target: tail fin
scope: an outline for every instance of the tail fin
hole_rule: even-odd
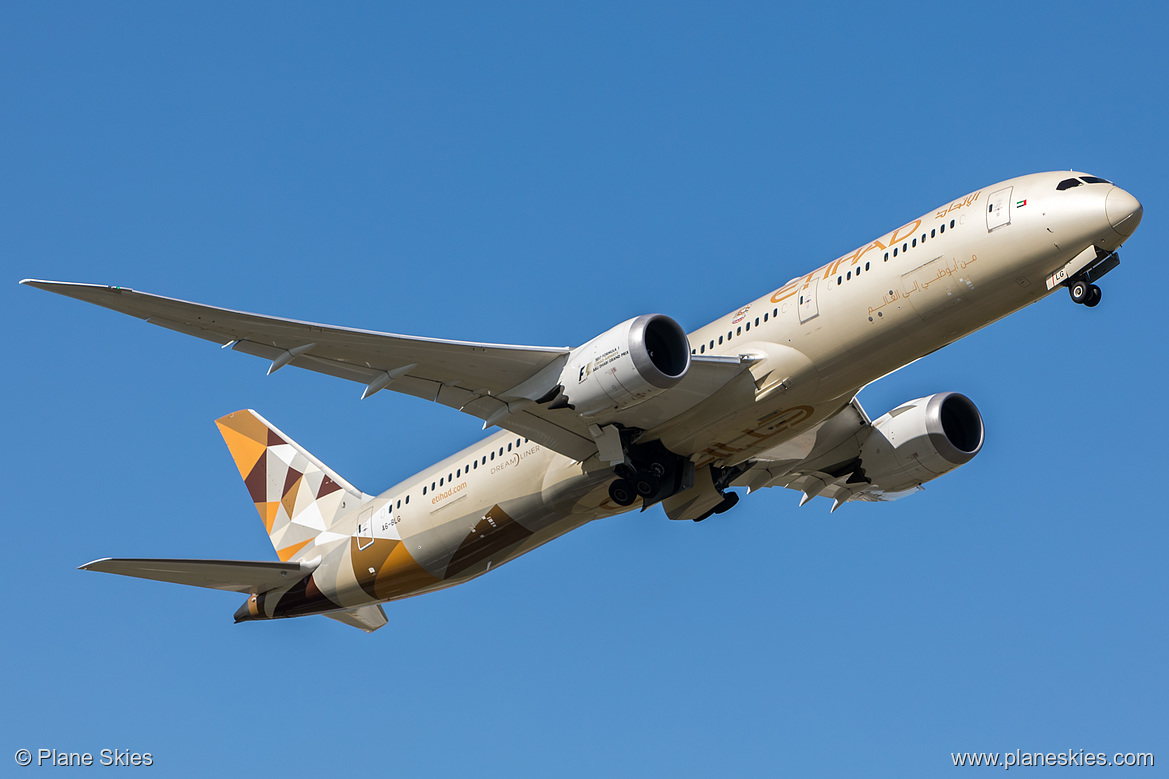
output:
[[[310,559],[319,544],[346,537],[338,534],[326,532],[336,519],[371,498],[356,488],[290,439],[253,410],[241,410],[220,418],[216,422],[250,494],[280,560],[298,562]]]

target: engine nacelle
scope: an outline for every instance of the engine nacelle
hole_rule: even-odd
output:
[[[675,386],[685,375],[690,365],[690,346],[685,332],[672,318],[659,314],[638,316],[616,326],[572,351],[559,379],[566,402],[580,414],[589,416],[631,407]]]
[[[861,445],[860,457],[865,476],[884,492],[893,493],[913,489],[966,463],[981,450],[984,439],[983,421],[977,407],[966,397],[958,393],[947,392],[909,401],[874,421],[868,435]]]

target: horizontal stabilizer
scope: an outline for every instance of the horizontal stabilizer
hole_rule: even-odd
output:
[[[124,559],[104,558],[80,566],[80,570],[96,571],[220,590],[251,594],[260,593],[291,584],[311,573],[315,566],[298,563],[257,561],[166,559]]]
[[[372,632],[386,625],[388,621],[381,604],[372,604],[344,611],[330,612],[322,615],[360,629],[368,633]]]

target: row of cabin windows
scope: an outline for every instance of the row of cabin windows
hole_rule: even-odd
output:
[[[916,248],[919,243],[924,244],[928,238],[934,238],[946,231],[947,223],[943,223],[939,228],[932,228],[927,235],[924,231],[919,238],[915,237],[910,241],[905,242],[899,247],[894,246],[891,252],[885,251],[883,261],[888,262],[891,256],[896,258],[899,253],[904,253],[910,248]],[[837,286],[841,285],[844,281],[851,280],[854,276],[859,277],[863,269],[859,267],[837,278]],[[956,221],[950,219],[949,226],[951,230],[955,227]],[[864,272],[870,270],[870,263],[866,262],[863,268]]]
[[[751,330],[752,322],[748,320],[745,326],[741,325],[734,330],[728,332],[725,338],[727,343],[736,335],[740,335]],[[762,317],[756,317],[754,320],[754,326],[759,327],[761,323],[766,323],[770,317],[778,317],[778,308],[774,308],[772,312],[765,312]],[[703,344],[696,350],[692,349],[692,353],[704,354],[708,347],[708,344]],[[716,343],[715,338],[709,341],[709,349],[714,350]],[[724,342],[724,336],[720,335],[717,340],[717,344],[722,345]]]
[[[838,276],[837,281],[837,285],[841,285],[846,280],[851,280],[855,276],[859,278],[859,276],[863,271],[867,271],[871,269],[871,263],[867,261],[863,267],[858,267],[854,270],[850,270],[842,276]]]
[[[884,256],[884,261],[887,262],[891,257],[896,257],[899,251],[904,254],[908,249],[917,247],[919,239],[915,237],[911,242],[903,243],[901,247],[893,247],[892,254],[886,252]],[[947,226],[944,222],[939,228],[931,229],[928,235],[929,238],[933,238],[940,234],[944,234]],[[920,238],[920,241],[923,245],[927,239],[927,234],[923,232]],[[953,229],[956,223],[955,220],[950,220],[948,228]]]
[[[448,482],[453,482],[455,478],[459,478],[465,473],[469,474],[473,470],[477,470],[480,464],[485,465],[496,458],[496,452],[493,451],[479,459],[474,460],[465,466],[458,468],[455,472],[450,473],[429,485],[429,490],[432,491]],[[501,446],[498,451],[500,458],[507,452],[511,452],[514,446],[517,450],[522,444],[529,442],[528,438],[517,438],[514,444],[510,442],[505,447]],[[421,493],[426,496],[428,487],[424,485]],[[400,500],[398,506],[403,505]],[[407,495],[406,502],[410,499]]]

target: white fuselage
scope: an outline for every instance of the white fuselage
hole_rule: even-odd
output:
[[[1053,292],[1046,280],[1091,246],[1112,252],[1130,235],[1141,213],[1134,198],[1108,183],[1086,184],[1058,191],[1057,183],[1078,173],[1043,173],[1015,178],[977,191],[942,206],[692,332],[689,336],[694,355],[752,355],[751,381],[734,383],[651,434],[673,452],[694,452],[695,464],[733,465],[751,460],[838,412],[865,385]],[[356,539],[328,552],[321,570],[329,569],[330,598],[347,607],[371,602],[372,577],[401,577],[401,587],[379,579],[375,600],[389,600],[449,586],[473,578],[591,520],[628,511],[610,501],[606,488],[614,473],[595,457],[579,463],[505,430],[400,483],[364,508]],[[359,560],[361,545],[377,539],[398,541],[423,571],[378,573]],[[1125,208],[1137,218],[1115,228]]]

